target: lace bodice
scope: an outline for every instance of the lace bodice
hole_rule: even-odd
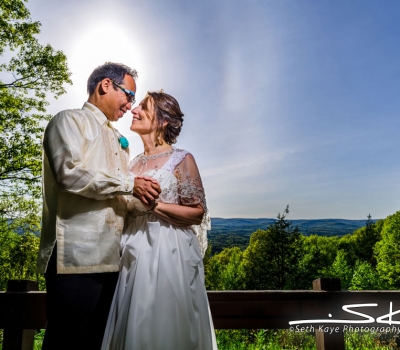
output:
[[[171,203],[190,206],[200,204],[204,210],[203,222],[199,225],[192,225],[197,235],[203,256],[207,248],[207,230],[211,229],[210,222],[211,224],[210,216],[207,209],[205,194],[199,171],[193,156],[185,150],[173,148],[172,150],[155,155],[147,156],[140,154],[133,159],[130,164],[129,170],[137,176],[148,176],[156,179],[159,183],[162,191],[160,195],[159,200],[164,203]],[[128,215],[139,216],[147,214],[140,201],[136,198],[128,202]]]

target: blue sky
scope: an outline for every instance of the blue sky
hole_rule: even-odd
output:
[[[176,146],[190,150],[197,160],[206,189],[211,215],[215,217],[274,217],[290,205],[290,219],[341,218],[349,219],[384,218],[400,208],[400,164],[396,156],[400,145],[398,134],[400,127],[400,34],[400,2],[396,0],[381,2],[373,0],[268,0],[256,1],[118,0],[111,1],[95,0],[30,0],[27,4],[33,19],[42,22],[41,44],[49,43],[67,55],[74,85],[67,88],[68,94],[56,101],[51,99],[49,110],[52,114],[67,108],[80,108],[87,98],[86,81],[93,68],[107,61],[122,62],[139,70],[138,97],[142,98],[147,90],[163,89],[177,98],[185,115],[184,128]],[[130,139],[132,156],[142,151],[140,139],[129,130],[132,115],[128,114],[115,126]]]

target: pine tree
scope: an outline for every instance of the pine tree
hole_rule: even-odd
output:
[[[274,290],[281,289],[294,289],[296,282],[296,277],[298,266],[302,253],[302,242],[301,235],[297,226],[293,226],[292,222],[285,219],[289,212],[289,206],[287,206],[282,215],[279,213],[276,221],[265,230],[259,230],[253,233],[250,238],[250,243],[244,253],[244,264],[246,279],[246,289],[270,289]]]

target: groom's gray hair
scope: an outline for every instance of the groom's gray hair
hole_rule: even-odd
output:
[[[119,84],[122,84],[124,79],[125,75],[129,75],[136,81],[138,75],[136,70],[129,67],[123,64],[111,62],[107,62],[102,65],[96,68],[91,74],[88,79],[87,86],[87,91],[89,95],[93,94],[99,82],[106,78],[109,78]],[[114,89],[118,89],[114,85]]]

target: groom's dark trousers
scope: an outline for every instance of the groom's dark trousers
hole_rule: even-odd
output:
[[[76,274],[56,274],[56,248],[55,246],[45,275],[47,292],[46,303],[47,325],[42,350],[100,350],[107,319],[118,277],[118,272],[106,273]]]

